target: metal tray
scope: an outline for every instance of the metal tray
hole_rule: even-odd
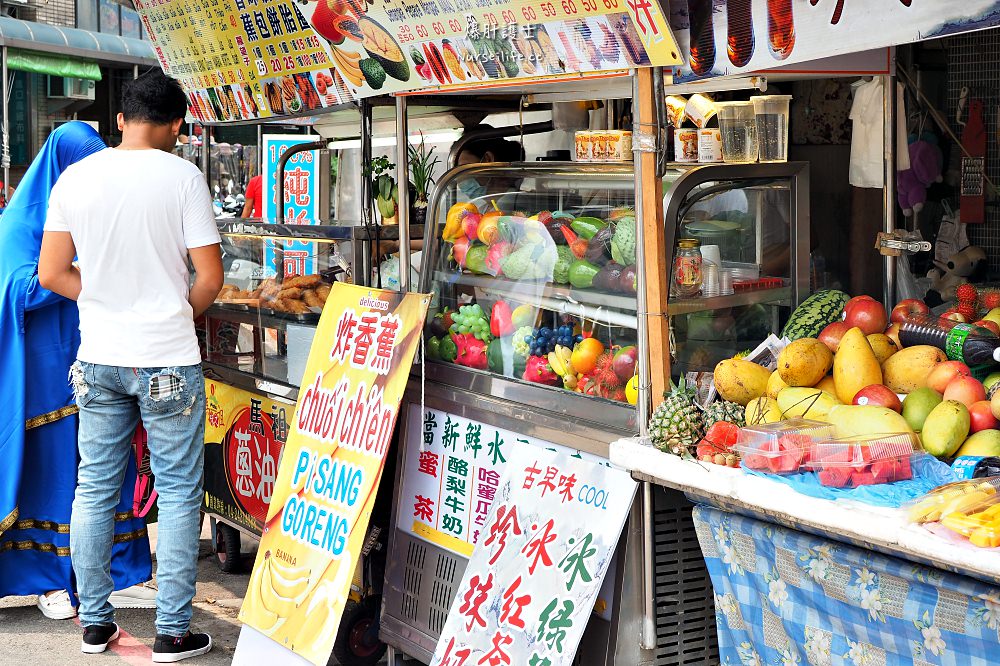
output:
[[[319,323],[320,315],[316,313],[291,313],[275,310],[268,308],[260,308],[261,314],[284,320],[300,323],[305,323],[314,324]]]

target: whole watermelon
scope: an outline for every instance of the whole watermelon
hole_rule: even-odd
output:
[[[841,319],[845,305],[850,298],[844,291],[832,290],[819,290],[810,296],[794,310],[780,336],[794,340],[807,337],[815,338],[828,324]]]

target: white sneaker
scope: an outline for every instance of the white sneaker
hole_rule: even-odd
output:
[[[147,582],[132,586],[123,590],[113,592],[109,597],[109,601],[115,609],[156,609],[156,589],[151,583]]]
[[[36,604],[45,617],[55,620],[60,620],[71,619],[77,615],[77,610],[72,604],[69,594],[66,590],[62,590],[48,595],[39,595]]]

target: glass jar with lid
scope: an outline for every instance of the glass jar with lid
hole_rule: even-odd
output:
[[[702,286],[702,256],[700,250],[700,242],[693,238],[683,238],[678,241],[678,249],[675,256],[673,271],[673,282],[674,292],[678,298],[691,298],[698,294]]]

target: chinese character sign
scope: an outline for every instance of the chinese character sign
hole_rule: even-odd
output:
[[[654,0],[384,0],[375,4],[364,0],[320,0],[312,3],[289,0],[138,0],[137,5],[164,70],[180,79],[188,93],[192,114],[201,121],[222,122],[279,116],[301,116],[373,95],[432,88],[463,88],[515,79],[552,79],[581,73],[619,71],[635,67],[680,64],[679,52],[659,3]]]
[[[294,154],[286,164],[284,180],[284,200],[278,203],[277,170],[281,158],[288,149],[297,145],[315,140],[315,137],[303,135],[263,135],[263,161],[262,171],[263,215],[267,221],[276,221],[279,205],[284,213],[285,224],[316,224],[321,217],[319,184],[319,151],[306,151]]]
[[[841,55],[905,44],[919,40],[993,27],[1000,24],[1000,3],[996,0],[964,0],[960,2],[933,2],[906,0],[880,0],[876,2],[848,2],[841,0],[728,0],[723,8],[717,1],[671,2],[669,22],[682,52],[687,56],[685,65],[674,71],[674,82],[678,81],[754,72]],[[630,4],[647,0],[626,0]]]
[[[481,537],[510,453],[513,449],[527,447],[567,453],[579,459],[597,461],[602,459],[555,444],[435,409],[426,409],[422,416],[418,405],[410,405],[407,417],[407,441],[402,481],[402,491],[398,494],[397,525],[399,529],[409,532],[463,557],[469,557]]]
[[[205,477],[205,494],[204,505],[206,510],[248,530],[259,533],[262,529],[276,481],[277,469],[288,434],[288,424],[295,406],[291,403],[241,390],[213,380],[206,380]]]
[[[407,294],[336,283],[320,321],[301,384],[300,397],[290,423],[285,450],[273,485],[267,488],[270,501],[262,538],[240,620],[314,664],[325,666],[332,648],[367,528],[405,386],[424,322],[429,298],[422,294]]]
[[[572,662],[611,561],[634,496],[636,485],[628,473],[561,453],[520,446],[512,450],[485,525],[484,537],[475,547],[435,651],[431,666],[568,666]]]

